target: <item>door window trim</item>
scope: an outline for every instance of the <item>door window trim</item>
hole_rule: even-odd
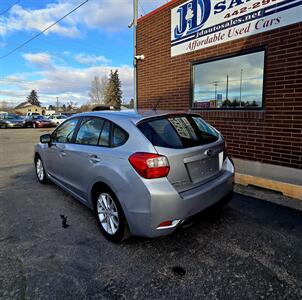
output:
[[[101,116],[83,116],[81,117],[73,117],[75,118],[79,118],[79,120],[77,124],[71,140],[72,141],[67,144],[72,144],[79,145],[96,147],[113,148],[117,148],[122,146],[128,141],[129,137],[129,133],[124,129],[120,126],[118,125],[114,122],[108,119]],[[104,126],[106,121],[109,122],[109,127],[110,125],[109,132],[109,144],[108,146],[102,145],[98,145],[100,144],[94,145],[86,144],[76,143],[76,138],[79,130],[84,119],[93,119],[95,118],[99,118],[103,120],[104,122],[102,129],[99,136],[98,143]],[[113,131],[114,127],[118,127],[119,128],[126,133],[127,137],[127,138],[124,143],[118,146],[112,146],[113,135]],[[72,119],[67,119],[69,120],[64,121],[56,130],[67,121]]]
[[[79,122],[81,119],[81,117],[73,117],[68,119],[62,123],[52,132],[51,137],[52,139],[54,135],[57,131],[58,131],[60,127],[64,125],[65,123],[74,119],[78,119],[76,126],[71,139],[70,138],[70,142],[59,142],[55,141],[57,142],[52,142],[52,144],[74,144],[75,134],[78,130]]]

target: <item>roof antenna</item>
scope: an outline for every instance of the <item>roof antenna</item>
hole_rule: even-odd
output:
[[[156,111],[159,104],[161,100],[161,96],[157,101],[153,108],[151,109],[154,111]]]

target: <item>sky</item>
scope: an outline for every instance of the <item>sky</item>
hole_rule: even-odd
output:
[[[0,102],[7,101],[12,105],[16,105],[24,101],[32,89],[37,90],[42,105],[55,104],[57,96],[62,104],[72,100],[80,105],[86,103],[89,99],[88,95],[91,82],[94,76],[104,77],[112,70],[118,69],[122,83],[123,98],[126,103],[133,97],[133,32],[127,25],[132,21],[133,7],[133,0],[90,0],[84,5],[57,25],[11,55],[1,58],[18,46],[63,16],[85,0],[0,0]],[[167,0],[139,0],[139,16],[143,15],[168,2]]]
[[[228,74],[228,97],[230,100],[239,99],[240,95],[241,69],[242,71],[242,80],[241,91],[242,101],[248,101],[251,103],[255,101],[261,106],[263,87],[264,55],[264,51],[259,51],[261,52],[252,53],[225,59],[218,60],[211,62],[195,65],[194,70],[194,74],[195,78],[194,83],[194,100],[203,102],[204,101],[215,100],[215,85],[217,85],[216,89],[216,93],[221,95],[222,100],[226,100],[226,79]]]

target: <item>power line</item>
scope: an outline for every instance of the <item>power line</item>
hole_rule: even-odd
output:
[[[15,2],[10,6],[6,9],[4,11],[0,12],[0,16],[4,14],[9,11],[12,7],[20,2],[20,0],[19,0]]]
[[[6,54],[0,57],[0,59],[6,58],[7,57],[21,48],[44,33],[51,28],[57,24],[71,14],[77,10],[89,1],[90,0],[86,0],[66,14],[58,20],[47,27],[43,30],[38,33],[31,38],[21,44]]]

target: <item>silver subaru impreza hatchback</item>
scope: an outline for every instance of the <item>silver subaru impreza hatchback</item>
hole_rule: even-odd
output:
[[[226,203],[230,199],[233,190],[234,166],[227,153],[224,139],[218,131],[204,121],[198,114],[180,113],[127,111],[121,112],[104,111],[79,114],[68,119],[51,133],[40,136],[40,143],[36,145],[34,157],[37,178],[40,183],[53,182],[61,187],[94,211],[100,229],[106,238],[114,242],[119,242],[129,233],[139,236],[155,237],[169,234],[203,210],[215,204]]]

